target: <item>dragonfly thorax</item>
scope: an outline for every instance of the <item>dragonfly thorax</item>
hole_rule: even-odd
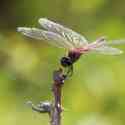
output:
[[[80,58],[81,54],[81,53],[76,52],[72,51],[68,53],[68,57],[70,58],[73,63],[75,62]]]

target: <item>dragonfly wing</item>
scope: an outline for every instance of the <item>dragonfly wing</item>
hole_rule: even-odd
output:
[[[125,40],[112,40],[106,43],[108,45],[121,45],[125,44]]]
[[[94,51],[100,53],[100,54],[111,55],[118,55],[123,53],[123,51],[119,49],[107,46],[103,45],[105,46],[97,47],[99,48],[94,48]]]
[[[20,32],[24,35],[29,37],[32,38],[39,40],[45,40],[49,42],[49,43],[54,45],[58,47],[61,47],[69,49],[73,48],[73,46],[69,43],[62,37],[58,34],[48,31],[46,31],[41,29],[33,28],[22,27],[18,27],[17,29],[19,33]]]
[[[51,31],[59,34],[63,37],[75,47],[77,48],[80,47],[84,46],[88,44],[87,40],[81,35],[77,33],[72,30],[61,25],[49,20],[45,18],[41,18],[40,17],[39,22],[41,26],[49,31]]]

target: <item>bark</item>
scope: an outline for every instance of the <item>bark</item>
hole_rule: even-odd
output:
[[[58,69],[60,70],[54,71],[53,76],[54,83],[53,84],[53,88],[54,102],[51,114],[51,125],[61,125],[61,115],[62,111],[61,104],[61,100],[62,96],[61,98],[62,92],[62,88],[65,78],[63,74],[63,70],[62,69]]]

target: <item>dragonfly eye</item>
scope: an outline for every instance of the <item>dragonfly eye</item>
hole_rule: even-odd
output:
[[[67,67],[72,65],[73,62],[72,61],[69,57],[62,57],[60,61],[60,62],[63,67]]]

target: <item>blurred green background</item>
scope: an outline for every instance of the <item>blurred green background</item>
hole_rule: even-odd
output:
[[[3,125],[48,125],[49,117],[46,115],[33,112],[25,103],[29,100],[33,101],[36,105],[39,101],[52,100],[51,86],[52,88],[52,72],[59,67],[59,59],[67,53],[62,49],[56,48],[41,41],[38,41],[24,37],[19,33],[16,32],[16,28],[19,26],[40,27],[37,20],[42,17],[46,17],[62,24],[84,35],[90,42],[101,36],[107,36],[109,40],[114,39],[125,39],[125,1],[123,0],[73,0],[5,0],[1,0],[0,3],[0,124]],[[89,54],[83,56],[75,65],[74,76],[66,81],[63,90],[63,107],[69,110],[63,112],[62,119],[63,125],[125,125],[125,58],[125,54],[118,56],[109,56],[93,54]],[[120,44],[119,48],[125,51],[125,46]]]

